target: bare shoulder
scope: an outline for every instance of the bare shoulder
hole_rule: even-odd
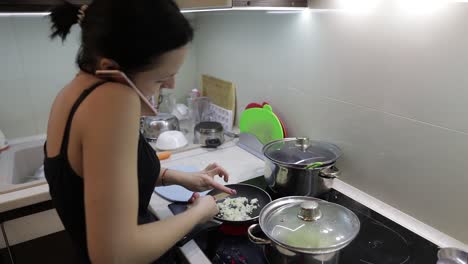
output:
[[[133,124],[139,120],[141,105],[139,97],[133,89],[123,84],[108,82],[95,89],[88,97],[78,111],[79,123],[85,126],[103,122],[109,123],[114,123],[123,126]]]
[[[89,106],[93,107],[94,106],[102,107],[109,106],[114,106],[118,103],[123,103],[126,105],[119,105],[118,109],[119,108],[134,107],[140,107],[140,100],[136,92],[131,88],[123,84],[111,82],[107,82],[98,87],[92,92],[92,96],[86,100],[89,102]]]
[[[85,101],[86,107],[82,107],[90,114],[96,114],[100,112],[106,112],[111,111],[115,113],[129,112],[129,111],[139,116],[140,108],[140,100],[136,92],[131,88],[125,85],[117,83],[108,82],[95,89],[89,97]]]

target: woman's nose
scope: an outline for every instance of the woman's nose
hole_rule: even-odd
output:
[[[172,77],[171,78],[167,80],[167,81],[162,84],[161,88],[165,88],[172,89],[175,87],[175,79],[176,78]]]

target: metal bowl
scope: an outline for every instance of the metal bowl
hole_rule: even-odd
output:
[[[170,131],[175,130],[180,131],[179,121],[175,115],[164,113],[160,113],[156,116],[142,116],[140,119],[140,128],[143,135],[146,139],[153,141],[157,140],[160,134],[166,131]]]

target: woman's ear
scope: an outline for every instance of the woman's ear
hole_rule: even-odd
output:
[[[119,70],[120,68],[118,64],[114,61],[110,59],[105,58],[101,58],[98,63],[98,68],[101,70]]]

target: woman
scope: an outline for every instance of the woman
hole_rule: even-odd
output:
[[[131,1],[109,0],[96,0],[87,7],[79,7],[67,3],[54,9],[51,14],[53,37],[60,36],[64,41],[74,23],[79,23],[82,29],[81,46],[77,58],[80,71],[70,83],[62,89],[54,101],[49,119],[46,145],[45,174],[50,187],[50,193],[59,215],[84,263],[148,263],[158,259],[171,260],[165,253],[197,224],[211,219],[218,211],[213,197],[200,197],[196,195],[192,198],[193,206],[184,213],[161,221],[153,222],[147,208],[154,187],[160,185],[179,184],[193,191],[201,191],[214,188],[231,193],[236,192],[216,182],[212,178],[217,175],[228,181],[228,175],[224,169],[214,164],[197,173],[187,173],[161,168],[154,151],[139,132],[139,117],[148,110],[138,97],[137,93],[125,84],[100,79],[94,74],[98,70],[117,69],[127,74],[146,97],[159,93],[159,88],[173,88],[175,76],[183,61],[187,50],[186,45],[191,41],[193,34],[192,28],[172,0],[139,0]]]

